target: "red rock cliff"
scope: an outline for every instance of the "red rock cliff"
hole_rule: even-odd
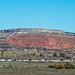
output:
[[[9,38],[9,44],[13,43],[16,44],[20,45],[21,46],[27,46],[40,47],[52,49],[66,48],[74,47],[75,45],[75,36],[66,36],[58,35],[44,34],[20,34],[22,35],[12,36]]]

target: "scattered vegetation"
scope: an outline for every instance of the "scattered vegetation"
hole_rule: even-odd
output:
[[[58,63],[45,63],[41,62],[43,63],[39,62],[40,63],[32,62],[16,62],[12,61],[14,62],[0,62],[0,75],[75,75],[75,65],[74,67],[75,63],[60,63],[62,64]],[[64,70],[65,69],[67,70]]]
[[[66,56],[66,59],[71,59],[71,57],[70,56]]]
[[[60,57],[65,58],[65,54],[64,53],[60,53]]]
[[[54,52],[53,57],[57,57],[57,53],[55,53]]]
[[[62,64],[56,64],[50,65],[46,68],[50,68],[63,69],[75,69],[75,65],[73,65],[67,62],[68,63]]]

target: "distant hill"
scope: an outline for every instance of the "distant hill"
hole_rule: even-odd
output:
[[[71,47],[75,48],[75,33],[70,33],[59,30],[55,30],[41,29],[10,29],[8,30],[0,30],[0,45],[4,45],[7,44],[5,45],[9,44],[7,45],[12,44],[16,44],[23,47],[31,46],[32,47],[40,47],[50,49],[56,49],[69,48],[73,48]]]

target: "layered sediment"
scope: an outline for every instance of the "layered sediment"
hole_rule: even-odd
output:
[[[68,48],[75,47],[75,37],[73,36],[67,36],[59,35],[45,34],[22,34],[15,36],[11,36],[9,39],[9,44],[13,43],[14,44],[19,44],[17,45],[25,47],[28,46],[35,47],[39,47],[51,49],[57,49]]]

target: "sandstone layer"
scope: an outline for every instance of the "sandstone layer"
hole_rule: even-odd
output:
[[[75,47],[75,36],[67,36],[59,35],[45,34],[22,34],[15,36],[11,36],[9,39],[9,44],[13,43],[14,44],[19,44],[17,45],[25,47],[28,46],[35,47],[39,47],[51,49],[55,49],[68,48]]]
[[[11,32],[25,32],[29,31],[38,32],[55,32],[60,33],[64,33],[64,31],[58,30],[54,30],[42,29],[10,29],[8,30],[0,30],[0,32],[4,33]]]

